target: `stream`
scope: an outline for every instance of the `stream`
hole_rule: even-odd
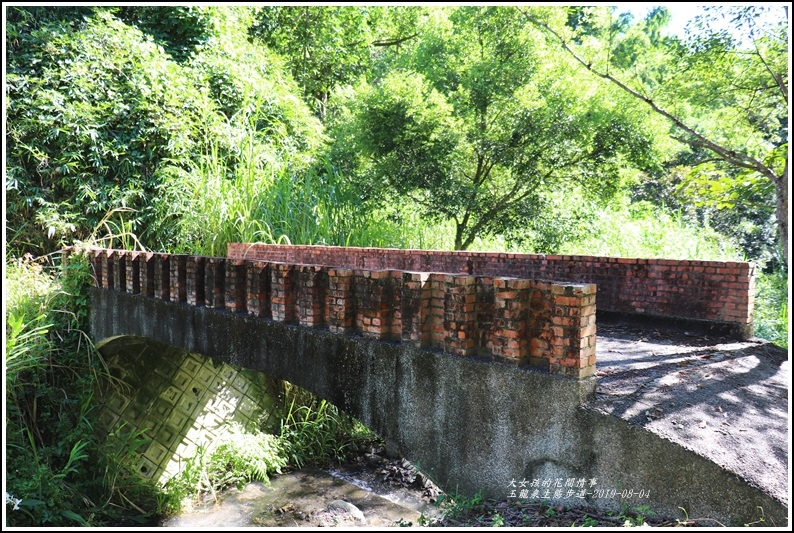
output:
[[[239,490],[233,487],[217,494],[214,500],[210,495],[204,502],[187,507],[179,514],[161,522],[160,526],[190,529],[203,528],[287,527],[319,527],[350,526],[387,527],[410,523],[417,526],[421,515],[431,519],[441,516],[430,500],[438,491],[430,482],[421,483],[422,477],[412,483],[397,482],[395,478],[413,470],[409,463],[399,460],[376,466],[366,463],[326,469],[307,467],[271,477],[270,483],[252,482]],[[383,481],[383,477],[392,477],[393,483]]]

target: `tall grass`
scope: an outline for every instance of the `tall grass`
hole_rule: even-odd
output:
[[[624,203],[615,207],[602,209],[595,224],[591,228],[591,236],[579,241],[566,243],[559,253],[568,254],[653,258],[735,261],[753,260],[746,257],[734,242],[710,228],[689,223],[679,212],[669,212],[662,207],[645,202],[632,204]],[[768,340],[784,348],[788,349],[789,324],[788,273],[782,270],[770,273],[758,268],[754,309],[755,335]]]
[[[327,159],[286,158],[273,152],[276,132],[261,130],[263,118],[258,102],[252,102],[222,124],[213,123],[210,116],[202,126],[205,132],[203,154],[187,168],[170,167],[157,203],[161,224],[156,232],[165,236],[169,250],[217,256],[225,255],[228,242],[255,242],[352,246],[404,247],[430,247],[440,245],[439,232],[421,221],[417,212],[399,202],[379,209],[372,209],[361,195],[359,187],[345,176]]]
[[[628,257],[738,261],[745,260],[742,252],[734,242],[710,228],[689,223],[680,212],[670,212],[662,206],[657,206],[647,202],[630,203],[626,200],[610,206],[600,208],[590,228],[588,236],[578,241],[565,243],[558,253],[567,254]]]
[[[322,466],[342,462],[357,451],[359,443],[375,439],[374,435],[362,424],[325,400],[318,398],[306,391],[286,383],[284,396],[287,403],[281,426],[280,436],[286,447],[290,464],[301,467],[307,464]]]
[[[154,508],[156,490],[138,477],[126,474],[125,453],[129,459],[131,448],[112,450],[102,434],[94,430],[93,387],[105,374],[104,364],[87,336],[88,304],[87,288],[91,281],[91,270],[83,255],[73,254],[57,268],[51,262],[38,262],[30,258],[8,261],[5,266],[7,295],[5,352],[6,374],[6,456],[6,526],[44,526],[49,527],[106,525],[126,516],[143,516],[142,506]]]
[[[756,282],[756,291],[754,316],[755,336],[766,339],[786,349],[789,347],[790,325],[789,320],[788,273],[782,269],[771,273],[760,272]]]

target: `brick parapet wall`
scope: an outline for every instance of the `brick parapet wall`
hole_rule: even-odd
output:
[[[531,365],[545,368],[550,372],[582,379],[595,372],[595,286],[591,284],[570,284],[523,279],[442,273],[428,273],[362,268],[350,269],[308,264],[92,249],[89,258],[97,273],[97,287],[153,297],[181,304],[200,306],[345,334],[357,334],[370,339],[403,343],[419,348],[440,350],[461,356],[483,356],[514,365]]]
[[[228,245],[227,255],[231,257],[291,263],[314,264],[344,268],[464,274],[480,277],[509,277],[523,279],[550,279],[571,283],[595,284],[598,288],[598,305],[600,310],[632,315],[667,317],[728,324],[742,339],[752,336],[755,267],[752,263],[684,260],[648,259],[564,255],[385,249],[319,246],[299,246],[235,243]]]

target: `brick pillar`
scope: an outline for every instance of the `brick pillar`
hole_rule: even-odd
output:
[[[420,348],[428,345],[429,337],[423,332],[429,306],[430,291],[425,288],[429,283],[429,274],[413,272],[394,272],[392,276],[400,276],[398,286],[400,293],[399,307],[395,306],[395,313],[399,312],[400,328],[400,341],[407,344]],[[424,294],[426,298],[422,299]]]
[[[301,326],[313,328],[325,326],[325,295],[328,279],[323,267],[314,265],[296,265],[294,269],[294,282],[297,295],[297,307],[296,311],[298,322]]]
[[[293,265],[281,263],[272,263],[271,268],[271,307],[272,319],[279,322],[292,323],[296,322],[293,270]]]
[[[356,329],[362,336],[382,340],[388,339],[390,335],[390,320],[389,313],[390,309],[391,275],[389,271],[381,270],[376,271],[362,270],[354,270],[354,284],[356,319]]]
[[[553,298],[551,290],[552,283],[543,281],[531,281],[529,316],[529,353],[528,364],[548,371],[550,362],[552,330],[552,304]]]
[[[154,297],[166,301],[170,301],[170,258],[169,254],[162,254],[158,253],[154,255]]]
[[[422,296],[427,297],[427,303],[428,307],[426,308],[427,318],[423,332],[428,340],[427,346],[443,350],[446,344],[446,331],[444,325],[445,292],[446,284],[446,275],[442,274],[433,273],[429,275],[426,286],[427,294]]]
[[[744,323],[741,339],[746,340],[752,338],[754,334],[754,311],[755,289],[756,289],[755,282],[756,278],[755,273],[755,264],[750,263],[745,274],[738,277],[741,283],[746,284],[746,292],[741,293],[744,305],[742,308],[744,312],[742,315],[742,320]]]
[[[141,293],[145,296],[154,297],[155,289],[154,274],[155,276],[155,254],[151,252],[144,252],[139,255],[139,270]]]
[[[247,303],[247,292],[246,285],[247,277],[246,273],[247,269],[246,261],[239,259],[226,259],[225,264],[225,309],[233,313],[243,313],[247,311],[246,307]]]
[[[552,320],[551,357],[548,371],[582,379],[593,375],[595,371],[596,328],[595,320],[596,306],[596,286],[592,284],[551,284],[553,313]]]
[[[495,315],[493,278],[488,276],[477,276],[475,283],[476,306],[477,312],[477,354],[483,356],[489,357],[493,354],[492,341],[493,327]]]
[[[174,302],[187,303],[187,255],[171,255],[169,262],[170,268],[170,300]]]
[[[530,287],[530,280],[498,277],[493,279],[494,295],[494,306],[495,314],[492,341],[492,351],[495,359],[507,363],[517,365],[527,363],[526,359],[529,355],[528,318]]]
[[[249,314],[254,316],[268,319],[272,319],[270,303],[270,298],[271,292],[270,287],[271,279],[270,266],[268,263],[260,261],[247,261],[247,309]]]
[[[206,258],[198,256],[186,256],[186,301],[189,305],[202,306],[206,304],[205,285],[206,281],[205,264]]]
[[[113,289],[113,266],[113,250],[102,250],[101,255],[102,283],[102,287],[106,289]]]
[[[226,275],[225,262],[225,258],[205,258],[205,301],[207,307],[221,310],[225,309],[225,279]]]
[[[326,322],[330,331],[334,333],[347,334],[354,332],[355,310],[354,306],[355,300],[352,283],[354,271],[349,269],[330,268],[328,272],[328,289],[326,295]]]
[[[128,257],[125,264],[126,268],[126,292],[133,294],[139,294],[141,291],[140,266],[140,259],[141,253],[139,252],[133,251],[128,253]]]
[[[476,352],[477,340],[476,299],[476,280],[474,276],[445,276],[444,327],[446,334],[445,351],[464,356],[472,355]]]
[[[127,287],[126,278],[126,270],[127,252],[120,250],[116,250],[112,252],[114,260],[113,277],[113,285],[116,290],[121,292],[125,292]]]

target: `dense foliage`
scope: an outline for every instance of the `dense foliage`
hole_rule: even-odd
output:
[[[104,524],[143,515],[141,508],[156,509],[156,487],[135,475],[128,468],[140,443],[134,435],[121,435],[116,440],[96,430],[95,407],[92,391],[107,375],[101,358],[84,332],[88,330],[89,299],[87,289],[92,281],[87,260],[78,253],[63,261],[61,271],[55,277],[46,264],[24,259],[6,265],[6,282],[9,286],[6,314],[6,412],[5,441],[6,525],[55,527]]]
[[[285,465],[342,458],[361,428],[321,400],[304,398],[286,407],[280,436],[231,434],[229,441],[199,457],[167,490],[142,481],[128,468],[142,436],[98,433],[93,392],[107,373],[87,334],[89,267],[78,253],[61,263],[59,250],[65,245],[89,243],[224,256],[227,242],[254,241],[366,246],[498,250],[754,261],[761,266],[755,308],[756,333],[785,347],[789,337],[787,243],[788,115],[788,16],[769,19],[759,7],[712,8],[691,26],[688,39],[663,34],[670,15],[661,7],[640,21],[605,7],[273,6],[14,6],[6,8],[6,300],[6,525],[17,526],[121,525],[179,506],[181,495],[266,477]],[[712,25],[724,13],[732,32]]]
[[[522,9],[523,15],[587,70],[611,83],[615,91],[632,96],[637,105],[645,106],[668,120],[670,137],[684,146],[677,149],[681,162],[690,166],[679,190],[690,201],[711,207],[733,209],[743,205],[758,210],[759,198],[762,209],[776,213],[778,246],[775,254],[780,262],[787,263],[788,237],[788,7],[735,6],[709,8],[688,25],[686,38],[662,37],[660,30],[669,18],[664,9],[653,10],[644,21],[634,25],[614,24],[612,9],[608,7],[579,9],[575,25],[557,9]]]
[[[179,46],[158,30],[150,8],[140,8],[141,26],[154,33],[165,48],[150,35],[115,17],[113,10],[100,9],[75,24],[72,9],[54,7],[43,21],[21,8],[13,8],[6,37],[9,54],[7,70],[7,240],[18,252],[47,253],[74,239],[85,239],[110,210],[121,207],[136,210],[128,225],[149,247],[160,248],[175,244],[170,238],[180,236],[167,219],[172,207],[158,202],[163,188],[170,190],[174,173],[192,171],[196,161],[214,149],[223,160],[225,175],[234,171],[243,158],[237,138],[249,130],[254,133],[246,141],[262,149],[261,159],[251,162],[259,168],[278,165],[285,159],[307,157],[321,141],[319,125],[298,96],[279,59],[260,48],[250,47],[244,37],[227,38],[241,23],[246,11],[221,11],[209,25],[205,18],[186,19],[202,26],[203,35],[200,39],[191,32],[179,32],[186,41]],[[215,46],[195,47],[196,41],[215,41]],[[138,11],[126,9],[123,14],[127,19]],[[187,63],[187,49],[193,51]]]
[[[591,200],[611,198],[622,186],[621,170],[628,167],[650,168],[656,164],[656,147],[645,117],[631,113],[620,99],[611,98],[593,83],[570,84],[574,72],[557,62],[549,61],[550,51],[534,45],[532,35],[518,12],[504,9],[470,7],[439,13],[415,46],[401,57],[393,70],[372,84],[360,85],[347,104],[352,113],[348,121],[340,120],[334,135],[360,158],[359,180],[373,185],[373,192],[385,198],[406,197],[420,206],[429,219],[455,220],[455,249],[467,249],[479,236],[500,234],[519,242],[530,240],[526,230],[536,218],[555,223],[550,196],[564,196],[578,190]],[[578,200],[559,208],[561,214],[581,212]]]

